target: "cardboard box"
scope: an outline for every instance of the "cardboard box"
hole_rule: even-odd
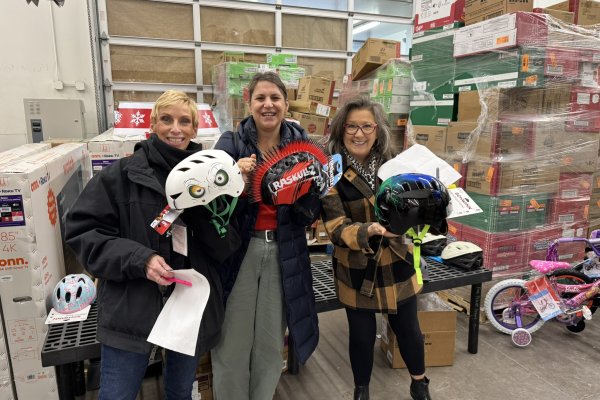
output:
[[[524,258],[526,241],[526,237],[524,233],[501,233],[503,232],[492,233],[485,231],[463,224],[461,230],[462,236],[461,240],[471,242],[482,248],[484,258],[483,265],[492,271],[493,278],[511,275],[529,270],[526,260]]]
[[[301,126],[311,135],[325,135],[327,131],[328,127],[328,118],[316,115],[300,113],[296,112],[291,112],[292,118],[298,121]]]
[[[455,30],[463,24],[458,22],[456,24],[433,29],[437,33],[431,34],[425,34],[430,31],[419,32],[422,35],[413,37],[413,45],[411,49],[411,60],[413,77],[414,81],[413,86],[413,91],[420,92],[437,93],[448,93],[452,91],[454,75],[455,61],[453,56],[454,36]]]
[[[571,91],[572,85],[568,83],[563,83],[559,84],[555,83],[545,88],[542,103],[541,114],[550,115],[567,115],[570,111]]]
[[[449,1],[437,0],[432,1],[416,0],[415,3],[414,32],[426,31],[438,27],[464,21],[465,0],[453,0]]]
[[[297,55],[293,54],[283,53],[272,53],[266,55],[266,61],[269,66],[280,67],[278,66],[298,67],[298,62]]]
[[[89,158],[84,144],[68,143],[27,157],[0,170],[0,197],[2,212],[0,223],[0,232],[3,239],[0,251],[0,300],[2,304],[2,316],[8,335],[8,349],[17,396],[22,399],[36,399],[47,393],[57,393],[55,369],[42,367],[40,356],[47,330],[45,320],[50,306],[50,295],[58,281],[64,277],[66,271],[81,268],[65,264],[63,250],[64,220],[66,214],[90,177]]]
[[[368,73],[374,70],[392,58],[399,58],[401,54],[401,43],[396,41],[372,38],[368,38],[352,59],[352,79],[356,81]]]
[[[569,0],[569,11],[574,12],[574,20],[575,24],[580,25],[594,25],[600,23],[600,3],[596,1],[590,0]]]
[[[454,87],[454,93],[460,93],[464,91],[483,90],[495,87],[505,89],[519,87],[543,87],[545,83],[544,67],[545,63],[545,50],[542,48],[526,47],[507,50],[463,57],[456,59]]]
[[[412,129],[406,137],[405,149],[416,143],[425,146],[435,154],[438,155],[445,153],[446,139],[446,127],[440,126],[426,126],[412,125]]]
[[[457,108],[458,100],[456,95],[452,93],[438,95],[413,95],[410,101],[410,120],[413,125],[432,125],[446,126],[450,122],[456,120]]]
[[[526,46],[539,47],[552,44],[553,36],[556,32],[556,29],[549,28],[547,15],[543,14],[518,12],[510,14],[503,15],[457,29],[454,38],[454,57],[462,57],[473,54],[511,48],[518,46]],[[565,42],[563,36],[561,42]]]
[[[559,179],[559,189],[557,195],[557,199],[568,199],[588,197],[591,195],[594,181],[594,175],[587,173],[567,173],[561,172]]]
[[[335,82],[325,78],[313,76],[300,78],[296,99],[299,102],[308,102],[313,101],[324,104],[331,104],[333,97],[333,93],[335,85]]]
[[[323,223],[321,219],[320,219],[316,221],[315,234],[315,238],[317,239],[317,243],[323,243],[325,244],[330,243],[330,240],[326,230]]]
[[[292,111],[303,113],[316,115],[328,118],[333,118],[337,110],[337,107],[313,101],[289,100],[289,110]]]
[[[454,361],[454,355],[456,332],[456,311],[418,311],[419,324],[424,337],[425,345],[425,366],[427,367],[452,365]],[[390,326],[386,314],[382,319],[382,323],[380,347],[386,356],[389,365],[393,368],[407,368],[401,357],[396,337]]]
[[[95,175],[110,164],[119,159],[133,154],[135,145],[140,141],[145,139],[145,135],[123,137],[114,135],[114,130],[112,128],[107,131],[88,140],[86,144],[91,162],[92,173]]]
[[[4,325],[0,324],[0,398],[8,400],[14,399],[14,387],[10,371],[9,360],[8,348],[6,340],[7,340],[4,330],[3,326]]]
[[[600,147],[598,132],[565,132],[555,154],[556,159],[559,163],[561,172],[584,173],[592,173],[597,170],[598,154]]]
[[[469,25],[496,17],[502,15],[522,11],[529,12],[533,11],[533,0],[483,0],[465,0],[465,24]]]
[[[27,143],[8,150],[0,152],[0,169],[9,164],[20,160],[32,154],[38,153],[51,148],[51,145],[48,143]]]
[[[577,87],[573,87],[571,91],[570,113],[567,118],[567,130],[593,132],[600,133],[600,88]]]
[[[534,8],[532,12],[548,14],[557,19],[566,23],[571,24],[575,24],[574,18],[574,14],[573,12],[558,10],[550,8]]]
[[[549,218],[549,223],[555,223],[560,224],[569,223],[573,223],[581,221],[585,221],[588,220],[590,199],[585,197],[581,198],[561,199],[554,199],[552,203],[552,209]]]
[[[465,185],[466,190],[481,194],[490,195],[536,193],[547,193],[554,192],[558,189],[559,169],[558,165],[548,164],[528,160],[505,163],[475,161],[469,163],[468,172]]]

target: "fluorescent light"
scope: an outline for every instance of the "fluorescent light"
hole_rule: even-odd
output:
[[[370,30],[374,28],[380,24],[380,22],[378,21],[372,21],[358,26],[353,29],[353,35]]]

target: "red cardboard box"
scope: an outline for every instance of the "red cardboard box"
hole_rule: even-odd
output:
[[[431,1],[419,0],[415,0],[414,33],[442,26],[456,22],[460,22],[464,21],[465,0],[435,0]]]
[[[560,173],[559,180],[559,189],[557,195],[559,199],[569,199],[587,197],[591,196],[592,186],[592,174],[576,173]]]
[[[462,239],[460,240],[471,242],[482,248],[484,257],[483,265],[493,272],[493,277],[504,276],[526,271],[524,259],[526,240],[524,234],[506,233],[491,233],[471,227],[467,225],[462,225]]]
[[[552,202],[552,209],[549,222],[554,223],[562,224],[566,223],[571,224],[580,221],[584,221],[588,219],[589,211],[589,197],[584,197],[582,198],[560,199],[554,199]]]
[[[577,87],[573,87],[571,93],[570,112],[567,121],[567,128],[570,130],[593,132],[600,132],[600,88]]]

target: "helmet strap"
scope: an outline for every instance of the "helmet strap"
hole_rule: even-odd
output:
[[[414,246],[413,249],[413,264],[415,271],[417,279],[418,284],[422,285],[423,283],[422,272],[420,266],[421,255],[421,251],[420,247],[423,239],[428,231],[431,225],[424,225],[423,229],[417,234],[411,226],[406,233],[412,240]]]
[[[204,205],[211,213],[212,215],[210,222],[215,228],[221,238],[225,237],[227,231],[227,227],[237,203],[238,199],[237,197],[233,197],[231,203],[226,200],[224,196],[219,196],[214,200]],[[221,211],[218,210],[218,204],[220,200],[227,206]]]

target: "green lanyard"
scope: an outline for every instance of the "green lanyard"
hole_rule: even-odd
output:
[[[414,245],[413,250],[413,263],[417,278],[418,284],[422,285],[423,283],[422,272],[420,266],[420,262],[421,258],[420,253],[420,247],[423,239],[429,229],[430,225],[425,225],[418,235],[412,227],[405,233],[411,238]]]
[[[217,204],[218,198],[204,206],[211,212],[212,216],[210,222],[216,229],[222,239],[226,235],[227,231],[227,226],[229,222],[237,203],[238,199],[237,197],[233,197],[231,204],[227,203],[224,197],[221,196],[222,200],[227,205],[223,211],[218,212],[218,206]]]

